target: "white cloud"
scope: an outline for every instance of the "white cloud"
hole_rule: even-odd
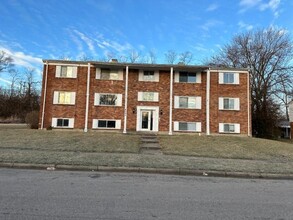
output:
[[[200,26],[203,30],[207,31],[211,28],[218,25],[222,25],[223,23],[223,22],[216,20],[208,20],[208,21],[204,23],[204,24]]]
[[[248,31],[253,29],[254,28],[253,25],[250,25],[245,23],[241,21],[240,22],[239,20],[238,25],[241,29],[246,29]]]
[[[43,64],[41,63],[43,63],[41,58],[36,57],[26,54],[22,52],[10,50],[10,49],[0,46],[0,50],[4,51],[6,53],[13,58],[14,62],[12,62],[16,65],[17,65],[28,68],[37,68],[35,67]]]
[[[96,55],[96,53],[93,41],[91,38],[82,33],[77,30],[74,30],[74,34],[75,32],[81,39],[82,40],[83,40],[88,47],[90,51],[91,51],[93,55]]]
[[[277,17],[279,16],[279,7],[281,0],[241,0],[239,4],[241,8],[239,12],[242,13],[246,11],[251,8],[256,8],[260,11],[271,10],[276,18]]]
[[[12,84],[12,82],[6,79],[0,77],[0,81],[5,83],[8,84]]]
[[[212,11],[216,10],[219,6],[216,4],[211,4],[211,6],[210,4],[206,10],[207,11]]]

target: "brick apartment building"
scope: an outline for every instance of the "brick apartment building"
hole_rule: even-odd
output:
[[[192,132],[204,134],[230,134],[251,135],[251,130],[249,76],[247,69],[219,69],[206,66],[180,65],[120,63],[114,60],[107,62],[48,60],[44,60],[41,106],[39,128],[43,129],[51,126],[55,128],[70,128],[88,130],[88,129],[103,130],[116,130],[126,133],[130,131],[144,131],[163,132],[171,134],[175,132]]]

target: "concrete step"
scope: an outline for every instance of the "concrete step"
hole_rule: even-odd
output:
[[[144,138],[141,138],[141,142],[144,143],[159,143],[158,139],[154,138],[156,139],[150,139],[146,138],[148,139]]]
[[[160,150],[161,148],[159,144],[157,143],[144,143],[140,145],[140,149],[143,149],[141,148],[145,149],[149,149]]]

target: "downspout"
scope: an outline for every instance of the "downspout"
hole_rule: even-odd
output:
[[[209,67],[207,71],[206,88],[206,135],[210,135],[210,69]]]
[[[248,108],[247,106],[248,116],[248,136],[251,136],[251,127],[250,129],[251,123],[251,117],[250,113],[251,115],[250,111],[251,113],[250,109],[251,111],[250,96],[250,74],[248,71],[247,78],[247,98],[248,102],[247,100]]]
[[[46,99],[47,83],[48,67],[48,61],[46,61],[46,65],[45,78],[44,88],[43,99],[42,114],[41,125],[41,129],[45,128],[44,127],[44,119],[45,109]]]
[[[173,98],[172,100],[173,96],[173,67],[171,67],[170,72],[170,104],[169,108],[170,106],[169,113],[169,135],[172,135],[172,114],[173,102]]]
[[[128,78],[129,68],[130,67],[126,66],[126,77],[125,81],[126,79],[125,86],[125,96],[124,111],[124,126],[123,133],[126,134],[127,132],[127,107],[128,101],[127,103],[128,99]]]
[[[87,81],[86,97],[86,106],[85,117],[85,121],[84,132],[87,132],[88,130],[88,120],[89,104],[89,97],[90,93],[89,95],[90,79],[90,63],[88,63]]]

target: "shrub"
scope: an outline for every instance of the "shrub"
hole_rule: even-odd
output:
[[[27,114],[25,118],[25,121],[28,126],[32,129],[38,129],[38,128],[39,112],[38,111],[34,111],[27,113]]]

